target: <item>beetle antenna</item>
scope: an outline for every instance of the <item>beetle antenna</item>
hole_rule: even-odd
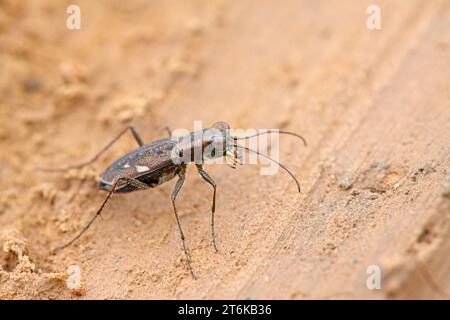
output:
[[[239,148],[241,148],[250,152],[252,152],[261,156],[265,158],[270,160],[278,165],[286,171],[294,180],[298,188],[299,194],[301,191],[301,190],[299,182],[295,176],[289,169],[279,162],[265,154],[261,153],[260,152],[249,148],[244,146],[239,145],[235,145],[234,147]]]
[[[305,146],[307,146],[307,143],[305,138],[304,138],[300,135],[292,132],[280,130],[267,130],[263,132],[259,132],[253,135],[242,137],[232,137],[236,140],[240,140],[247,139],[258,136],[271,133],[276,133],[290,135],[297,137],[300,139],[301,139]]]

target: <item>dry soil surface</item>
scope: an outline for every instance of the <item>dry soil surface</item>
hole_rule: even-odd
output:
[[[366,8],[375,1],[296,1],[194,1],[76,1],[81,9],[81,30],[66,29],[67,8],[73,1],[24,1],[2,0],[0,6],[0,249],[0,298],[64,299],[233,298],[333,299],[348,298],[448,298],[450,293],[450,75],[450,1],[376,0],[381,9],[382,30],[368,30]],[[216,223],[219,251],[215,254],[210,237],[211,188],[197,174],[195,167],[188,167],[187,181],[177,200],[197,279],[192,279],[187,270],[170,201],[174,180],[149,191],[114,196],[102,215],[82,238],[65,250],[53,255],[52,249],[66,242],[90,219],[106,196],[97,189],[97,177],[111,161],[136,147],[130,135],[123,138],[92,166],[59,174],[35,171],[36,165],[58,167],[87,160],[127,125],[133,123],[147,142],[165,136],[164,126],[192,129],[194,120],[201,120],[206,127],[221,119],[235,128],[277,128],[301,133],[310,143],[306,148],[292,137],[281,137],[280,159],[301,181],[302,191],[299,195],[289,176],[280,170],[276,176],[260,176],[258,165],[240,166],[235,170],[223,165],[205,167],[218,184]],[[381,269],[381,289],[368,290],[367,282],[371,265]],[[80,270],[81,282],[77,283],[76,270]]]

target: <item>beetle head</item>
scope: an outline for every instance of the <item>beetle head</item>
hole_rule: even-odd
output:
[[[235,141],[233,137],[230,133],[230,127],[227,123],[223,122],[215,122],[212,127],[204,130],[203,135],[202,143],[203,149],[203,159],[214,159],[226,156],[228,156],[234,159],[242,159],[235,147]]]
[[[227,156],[236,160],[237,158],[242,163],[242,153],[235,147],[236,143],[235,138],[230,135],[230,126],[224,122],[216,122],[212,127],[199,131],[192,132],[188,135],[181,138],[173,151],[173,159],[174,163],[183,163],[194,162],[200,164],[207,160],[211,160]]]

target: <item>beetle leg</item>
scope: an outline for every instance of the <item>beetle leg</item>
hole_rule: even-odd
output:
[[[176,198],[184,183],[185,179],[185,175],[186,165],[182,165],[181,170],[179,174],[179,178],[176,184],[171,196],[173,208],[177,223],[179,229],[180,235],[182,241],[183,247],[187,262],[189,270],[193,278],[195,279],[195,275],[194,275],[189,254],[186,243],[184,234],[181,225],[177,211],[175,203]]]
[[[84,232],[86,232],[93,223],[101,213],[106,204],[110,199],[118,186],[120,182],[123,182],[131,184],[137,188],[143,190],[141,189],[146,189],[150,188],[150,186],[138,180],[130,178],[123,177],[118,179],[111,190],[108,194],[101,206],[96,213],[91,219],[75,237],[67,243],[55,249],[54,252],[58,251],[65,248],[69,246],[74,242],[81,237]]]
[[[216,241],[215,231],[214,224],[215,204],[216,200],[216,188],[217,186],[214,180],[210,177],[206,171],[204,171],[203,167],[201,164],[197,164],[199,165],[196,165],[198,170],[201,177],[213,187],[213,198],[211,212],[212,210],[211,221],[211,232],[213,243],[214,248],[217,253],[218,251]]]
[[[140,147],[144,144],[142,139],[135,128],[130,125],[123,130],[113,139],[105,146],[99,151],[95,154],[93,158],[89,160],[76,165],[69,166],[60,168],[41,168],[39,167],[35,169],[48,172],[57,172],[66,171],[72,169],[79,169],[85,166],[89,165],[93,163],[106,151],[123,135],[129,130],[130,130]]]
[[[144,143],[142,139],[134,126],[130,125],[127,128],[131,131],[135,139],[139,146],[143,146],[144,144]]]
[[[165,126],[164,128],[167,133],[168,133],[169,137],[173,136],[172,135],[172,130],[170,126]]]

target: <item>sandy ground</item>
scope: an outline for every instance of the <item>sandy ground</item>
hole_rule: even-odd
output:
[[[2,1],[0,7],[0,249],[0,298],[64,299],[233,298],[333,299],[350,298],[449,298],[450,290],[450,1],[378,1],[382,15],[382,30],[366,29],[366,7],[375,1],[267,1],[76,1],[81,8],[82,30],[68,30],[65,26],[69,1]],[[165,136],[164,127],[192,129],[194,120],[202,120],[206,126],[222,119],[236,128],[277,128],[301,133],[309,142],[307,149],[290,136],[281,138],[281,160],[301,179],[302,193],[298,194],[289,176],[280,171],[276,176],[261,176],[257,166],[243,166],[233,170],[226,166],[207,166],[207,171],[219,182],[216,223],[220,253],[214,253],[210,236],[211,188],[198,177],[195,167],[189,167],[187,181],[177,201],[198,280],[192,280],[186,267],[170,201],[174,181],[152,190],[114,196],[102,217],[77,243],[55,255],[50,250],[70,239],[89,220],[106,195],[96,189],[98,176],[113,159],[136,147],[130,135],[122,139],[93,166],[60,174],[50,174],[33,170],[38,165],[58,167],[86,160],[128,124],[134,124],[147,142]],[[382,283],[380,291],[367,289],[368,266],[380,266]],[[82,282],[73,278],[78,267]]]

